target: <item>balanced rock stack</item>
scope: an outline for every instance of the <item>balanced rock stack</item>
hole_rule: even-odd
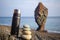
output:
[[[34,17],[35,15],[35,20],[39,27],[38,26],[37,31],[45,31],[44,28],[46,21],[48,14],[48,9],[43,5],[44,4],[40,2],[36,8],[35,10],[35,14]]]
[[[31,35],[31,30],[29,25],[24,25],[23,28],[22,34],[23,32],[22,37],[24,40],[31,40],[32,36]]]

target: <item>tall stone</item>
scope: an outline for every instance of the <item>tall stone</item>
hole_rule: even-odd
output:
[[[20,17],[21,15],[20,10],[16,9],[14,11],[12,22],[11,33],[11,35],[16,35],[17,37],[19,33],[19,29],[20,21]]]
[[[35,21],[38,25],[37,31],[44,31],[44,28],[46,21],[48,13],[48,9],[40,2],[36,8],[35,11],[34,18],[35,16]]]

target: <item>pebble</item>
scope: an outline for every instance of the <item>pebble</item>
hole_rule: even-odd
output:
[[[27,25],[23,25],[23,29],[22,33],[24,33],[20,36],[24,39],[29,40],[32,38],[30,26],[26,24]]]
[[[29,28],[31,27],[27,24],[23,25],[24,28]]]
[[[32,29],[28,28],[23,28],[23,31],[30,31]]]
[[[23,31],[23,34],[27,35],[31,35],[31,31]]]
[[[32,36],[30,35],[22,35],[22,38],[27,39],[27,40],[32,38]]]

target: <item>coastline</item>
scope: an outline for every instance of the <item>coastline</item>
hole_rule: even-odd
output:
[[[60,33],[60,31],[58,31],[48,30],[49,33]],[[11,24],[10,25],[6,24],[2,25],[4,24],[0,24],[0,26],[5,26],[12,27],[10,26]],[[34,30],[36,30],[35,28]]]
[[[53,32],[39,32],[32,29],[31,32],[32,32],[32,40],[36,39],[36,40],[39,39],[40,40],[40,39],[48,39],[48,40],[60,40],[60,33],[53,33]],[[5,30],[9,30],[7,32],[10,33],[11,27],[6,25],[0,25],[0,31],[1,31],[1,29],[5,31]],[[19,36],[21,35],[22,32],[22,28],[21,29],[19,29],[19,32],[20,33]],[[4,29],[6,29],[4,30]]]

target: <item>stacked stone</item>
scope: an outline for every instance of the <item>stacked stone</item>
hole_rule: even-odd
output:
[[[31,35],[31,30],[29,25],[24,25],[23,28],[22,34],[23,32],[22,37],[24,40],[31,40],[32,36]]]
[[[36,8],[35,10],[35,14],[34,17],[35,15],[35,20],[39,27],[38,26],[37,31],[46,31],[44,29],[46,21],[48,14],[48,9],[43,5],[44,4],[40,2]]]

